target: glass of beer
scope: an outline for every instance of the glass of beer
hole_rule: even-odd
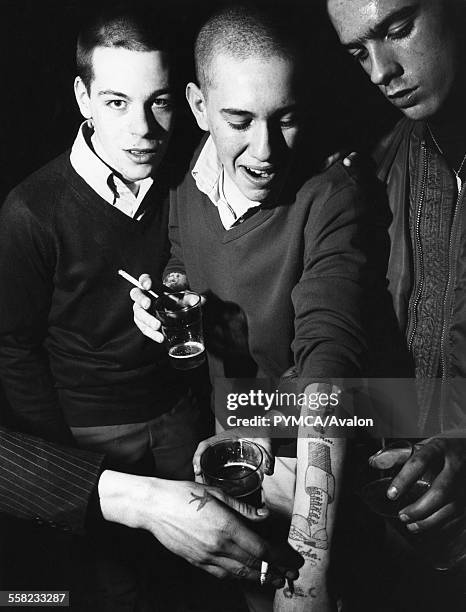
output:
[[[162,322],[162,328],[166,341],[170,362],[174,368],[182,370],[189,370],[197,367],[205,361],[205,350],[202,327],[201,298],[199,294],[189,291],[181,291],[159,297],[155,303],[156,316]]]
[[[257,508],[262,506],[263,452],[259,446],[251,441],[243,439],[225,439],[208,447],[201,456],[200,463],[204,483],[221,488],[227,494]]]

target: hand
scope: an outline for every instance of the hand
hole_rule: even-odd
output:
[[[272,442],[270,438],[251,438],[248,434],[251,430],[248,428],[237,427],[237,428],[227,430],[219,433],[200,442],[193,457],[193,467],[196,480],[202,483],[200,462],[200,458],[206,448],[216,443],[225,439],[246,439],[256,443],[260,446],[263,452],[263,472],[267,475],[272,475],[274,470],[274,456],[272,450]]]
[[[389,498],[396,499],[406,491],[426,472],[432,471],[436,474],[428,491],[424,494],[414,503],[402,509],[399,514],[401,519],[406,525],[408,530],[413,533],[439,527],[464,514],[465,508],[466,472],[466,439],[436,438],[430,438],[416,445],[417,449],[393,480],[387,494]],[[371,467],[380,467],[374,459],[371,463]]]
[[[341,160],[345,167],[351,167],[355,161],[357,161],[358,156],[358,152],[352,152],[348,154],[342,151],[338,151],[328,156],[323,165],[323,169],[326,170],[335,163]]]
[[[276,546],[269,544],[244,523],[240,515],[252,522],[260,521],[267,517],[267,510],[253,508],[225,495],[221,490],[190,482],[183,482],[136,476],[105,471],[99,482],[99,493],[103,515],[105,519],[136,528],[142,528],[151,532],[165,547],[194,565],[201,568],[218,577],[240,578],[259,582],[261,560],[267,560],[273,569],[270,576],[270,583],[277,587],[284,585],[284,576],[296,579],[299,573],[298,568],[303,564],[302,557],[287,544]]]
[[[161,331],[161,323],[157,318],[149,314],[147,310],[151,307],[152,301],[144,292],[137,288],[133,288],[130,293],[130,296],[133,301],[134,322],[143,334],[158,343],[164,342],[164,337]],[[139,282],[146,291],[150,290],[152,283],[150,276],[148,274],[144,274],[139,277]]]

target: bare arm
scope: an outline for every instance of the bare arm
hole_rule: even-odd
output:
[[[174,481],[130,475],[105,470],[100,479],[98,489],[103,517],[107,520],[125,525],[129,527],[147,529],[164,546],[194,565],[220,578],[228,577],[259,581],[261,560],[267,560],[274,569],[270,581],[277,587],[283,585],[285,574],[297,577],[297,569],[302,563],[300,556],[289,546],[272,546],[255,533],[253,529],[247,525],[247,521],[259,521],[266,517],[255,509],[229,497],[218,489],[191,482]]]
[[[276,593],[274,604],[274,612],[308,611],[327,612],[336,610],[336,603],[328,592],[327,577],[330,561],[330,553],[346,448],[346,439],[326,438],[327,431],[314,432],[310,433],[300,428],[298,436],[296,486],[292,520],[289,535],[289,542],[304,558],[305,562],[300,571],[299,579]],[[305,405],[302,410],[302,416],[310,413]]]

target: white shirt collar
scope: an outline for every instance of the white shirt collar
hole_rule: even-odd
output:
[[[202,150],[192,171],[192,175],[196,183],[197,188],[203,193],[205,193],[217,208],[223,225],[228,231],[237,221],[241,219],[248,210],[260,206],[260,202],[253,202],[245,197],[225,170],[218,158],[216,147],[211,136],[209,136]]]
[[[86,120],[81,125],[71,150],[70,161],[74,169],[97,194],[110,204],[114,206],[129,216],[133,218],[138,208],[153,183],[153,178],[149,177],[138,182],[139,188],[137,197],[112,170],[90,147],[86,138],[92,135],[91,128]],[[124,193],[124,198],[120,197]],[[138,219],[142,218],[141,214]]]

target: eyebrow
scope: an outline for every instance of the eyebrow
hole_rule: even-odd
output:
[[[219,111],[224,115],[240,117],[250,117],[255,114],[246,110],[231,108],[224,108]],[[278,110],[274,115],[280,114],[281,115],[296,111],[298,107],[298,104],[293,104]]]
[[[102,90],[98,92],[98,96],[109,96],[107,95],[123,98],[127,100],[131,98],[125,93],[113,90]],[[169,94],[173,93],[171,87],[167,87],[154,91],[150,97],[152,99],[156,98],[161,95]]]
[[[231,108],[222,108],[220,112],[225,115],[230,115],[241,117],[251,116],[254,114],[250,112],[249,111]]]
[[[395,10],[382,19],[382,21],[374,26],[368,29],[364,35],[350,42],[342,44],[345,48],[349,49],[364,43],[368,40],[380,38],[383,35],[385,35],[390,25],[395,22],[405,18],[414,16],[419,10],[419,4],[418,3],[406,6],[398,10]]]

